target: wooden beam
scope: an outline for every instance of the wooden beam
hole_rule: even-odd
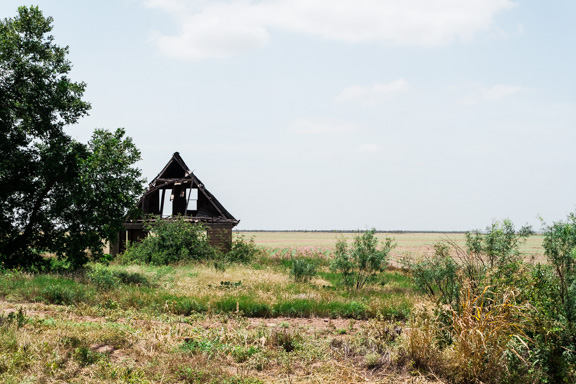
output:
[[[162,217],[163,213],[164,204],[165,194],[166,189],[163,189],[162,191],[161,202],[160,213],[160,217]]]

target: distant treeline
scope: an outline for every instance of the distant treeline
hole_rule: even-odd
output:
[[[260,229],[256,230],[252,229],[246,229],[244,230],[232,230],[237,233],[250,232],[277,232],[310,233],[362,233],[366,231],[358,229],[356,230],[264,230]],[[408,234],[415,233],[437,233],[442,234],[446,233],[451,234],[464,234],[470,231],[441,231],[419,230],[376,230],[375,233],[397,233],[401,234],[404,233]]]

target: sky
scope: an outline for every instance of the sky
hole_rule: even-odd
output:
[[[73,80],[88,83],[84,98],[93,105],[89,115],[66,131],[75,138],[86,143],[95,128],[125,128],[143,154],[139,167],[148,181],[152,180],[176,151],[216,197],[240,222],[238,229],[340,230],[351,229],[460,231],[486,228],[493,220],[511,219],[518,227],[527,223],[539,231],[542,218],[548,225],[576,211],[576,3],[572,0],[123,0],[80,1],[42,0],[35,1],[46,16],[53,16],[55,43],[69,46]],[[14,17],[21,1],[1,0],[0,18]]]

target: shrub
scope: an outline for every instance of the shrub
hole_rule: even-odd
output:
[[[427,294],[430,299],[439,304],[445,304],[458,305],[459,301],[459,293],[462,286],[460,271],[460,267],[450,254],[450,248],[448,244],[444,243],[438,243],[434,245],[435,252],[433,258],[427,258],[419,262],[409,264],[416,287],[421,291]]]
[[[340,274],[343,284],[349,289],[359,290],[371,279],[386,269],[388,254],[396,245],[391,238],[387,238],[382,244],[380,249],[378,249],[378,241],[375,235],[374,229],[355,237],[352,247],[349,247],[345,239],[339,239],[336,244],[336,249],[334,255],[334,259],[330,266],[331,270]]]
[[[100,265],[96,265],[88,270],[86,274],[87,279],[93,284],[100,290],[109,290],[116,287],[120,285],[120,279],[110,270]]]
[[[369,353],[364,356],[364,366],[368,369],[373,369],[377,368],[382,365],[381,361],[381,357],[379,354],[375,353]]]
[[[253,260],[261,251],[255,244],[253,237],[248,240],[242,235],[234,238],[231,244],[231,248],[229,252],[225,255],[225,259],[230,262],[236,262],[247,263]]]
[[[295,281],[300,282],[309,282],[312,278],[316,276],[317,272],[317,266],[316,262],[306,258],[292,258],[292,267],[290,273],[294,278]]]
[[[170,220],[157,220],[148,225],[147,229],[150,234],[140,242],[130,245],[124,255],[124,261],[134,261],[142,263],[158,265],[165,265],[182,261],[214,259],[217,253],[209,244],[204,226],[200,224],[192,224],[186,221],[181,217],[176,217]]]
[[[460,311],[460,292],[465,287],[475,295],[481,294],[487,286],[492,286],[491,291],[503,289],[523,283],[522,263],[519,246],[532,232],[529,226],[523,227],[517,232],[510,220],[494,221],[483,234],[479,231],[467,232],[466,237],[466,249],[462,248],[454,242],[449,240],[435,244],[433,256],[414,263],[409,260],[405,262],[410,269],[416,286],[438,304],[450,304],[454,310]]]
[[[490,269],[499,268],[503,268],[507,265],[518,261],[520,256],[519,245],[526,240],[526,238],[533,234],[530,226],[525,226],[516,232],[514,225],[508,218],[502,221],[494,221],[490,226],[486,228],[486,234],[479,231],[474,231],[466,233],[466,246],[470,254],[477,255],[479,260],[484,260]]]
[[[563,308],[564,315],[569,323],[574,323],[576,320],[576,258],[576,214],[571,214],[567,222],[558,222],[546,228],[544,235],[543,246],[545,250],[545,254],[554,271],[554,274],[558,281],[558,292]]]
[[[110,290],[117,287],[121,284],[132,285],[148,286],[150,285],[146,277],[138,273],[130,273],[122,271],[115,271],[99,264],[96,264],[88,269],[86,273],[86,277],[90,283],[94,284],[97,289],[104,291]]]
[[[533,321],[532,328],[534,345],[531,357],[539,363],[551,382],[564,383],[571,383],[576,382],[576,214],[570,214],[566,222],[557,222],[550,226],[545,227],[543,245],[549,264],[545,266],[537,265],[532,272],[532,283],[529,295],[533,310]]]

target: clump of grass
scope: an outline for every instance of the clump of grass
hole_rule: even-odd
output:
[[[281,329],[276,329],[271,333],[270,339],[272,344],[281,348],[286,352],[293,352],[299,345],[302,341],[303,337],[298,329],[290,328],[283,328]]]
[[[237,346],[233,348],[231,354],[234,359],[237,363],[243,363],[247,361],[254,355],[260,352],[260,349],[257,347],[252,345],[247,347],[241,346]]]
[[[16,325],[17,328],[20,328],[25,325],[28,320],[25,312],[23,308],[19,308],[17,312],[11,312],[6,315],[0,314],[0,328],[8,328],[13,325]]]
[[[77,361],[80,366],[84,367],[95,363],[104,357],[104,354],[93,351],[89,348],[84,346],[83,347],[79,347],[75,349],[72,355],[73,359]]]
[[[442,335],[444,330],[443,325],[439,320],[433,309],[424,305],[420,305],[413,313],[408,325],[408,330],[404,336],[404,340],[401,351],[401,356],[400,360],[406,360],[415,368],[427,371],[439,372],[444,363],[442,358],[441,349],[439,344],[438,335]]]
[[[60,282],[53,282],[40,289],[36,297],[36,300],[42,301],[48,304],[73,305],[85,302],[91,302],[90,298],[93,297],[91,289],[73,281],[64,281]]]
[[[381,357],[379,354],[375,353],[369,353],[364,356],[364,363],[365,367],[369,369],[373,369],[377,368],[382,365],[380,359],[381,361]]]
[[[246,295],[236,297],[228,297],[214,303],[215,308],[221,312],[225,312],[241,314],[245,316],[254,317],[268,317],[273,313],[270,305],[256,301],[255,299]]]
[[[508,290],[496,296],[486,288],[480,295],[472,295],[468,290],[462,303],[461,311],[452,313],[451,337],[453,341],[451,348],[447,350],[450,369],[453,373],[455,382],[467,383],[477,380],[487,383],[501,383],[507,374],[506,352],[512,347],[510,342],[514,339],[522,341],[525,336],[522,325],[524,308],[515,303],[515,297],[519,294],[512,290]],[[517,355],[517,351],[509,351]]]

